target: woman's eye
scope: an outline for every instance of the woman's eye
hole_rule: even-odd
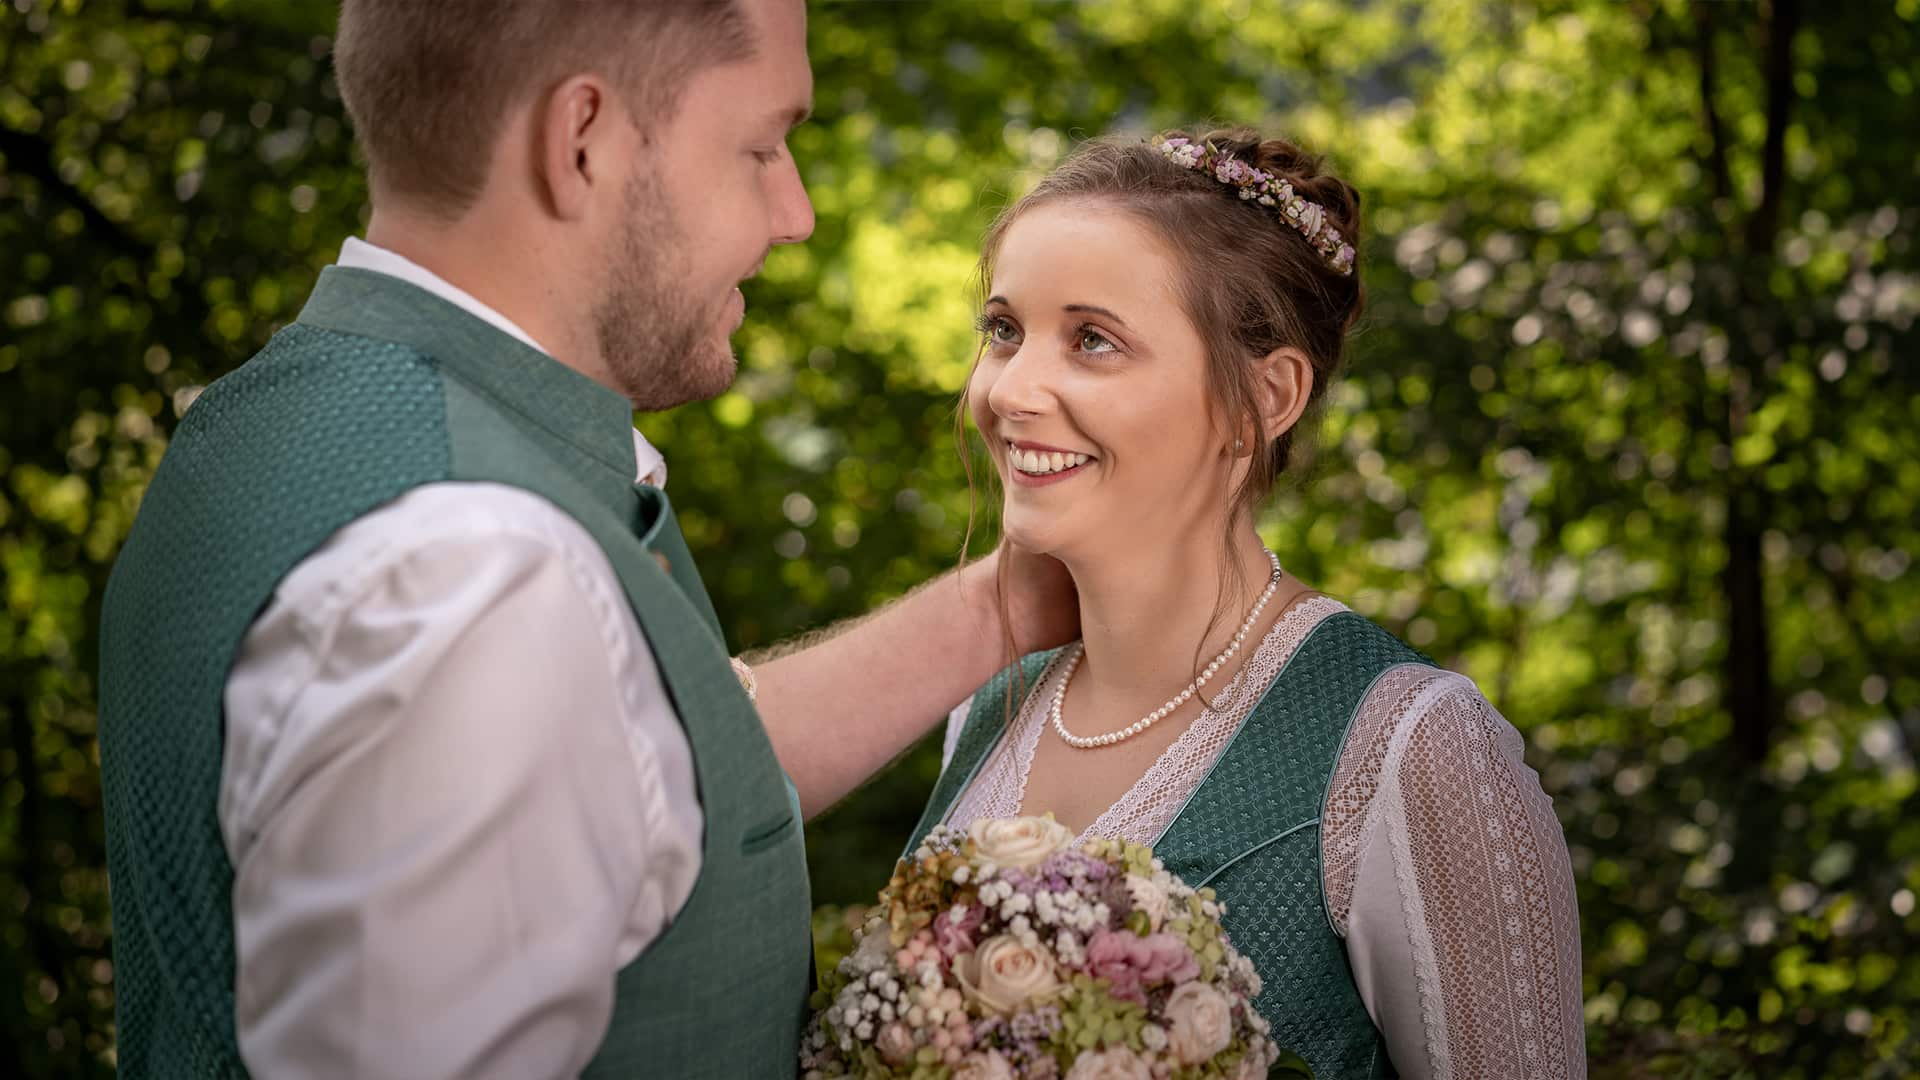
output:
[[[992,342],[1002,344],[1010,343],[1018,339],[1018,330],[1005,316],[983,316],[976,323],[978,331]]]
[[[1089,327],[1082,327],[1078,333],[1076,342],[1082,352],[1106,352],[1117,351],[1117,347],[1101,333]]]

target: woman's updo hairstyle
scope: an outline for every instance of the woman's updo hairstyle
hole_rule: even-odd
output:
[[[1237,186],[1171,161],[1156,142],[1110,135],[1084,143],[1026,195],[1000,214],[987,233],[980,266],[982,288],[990,287],[993,261],[1009,227],[1027,210],[1045,203],[1070,201],[1121,208],[1157,234],[1180,268],[1178,288],[1182,305],[1206,345],[1211,393],[1230,431],[1250,430],[1267,451],[1255,455],[1246,479],[1233,495],[1234,514],[1249,513],[1306,449],[1298,430],[1309,428],[1343,362],[1346,336],[1362,312],[1365,296],[1356,264],[1348,275],[1335,270],[1302,232],[1281,217],[1278,209],[1241,197]],[[1320,168],[1320,159],[1283,139],[1263,139],[1249,128],[1232,128],[1193,135],[1178,130],[1164,132],[1159,140],[1183,138],[1210,149],[1215,161],[1231,158],[1290,183],[1294,193],[1321,207],[1327,224],[1356,249],[1360,246],[1360,193]],[[1279,347],[1296,347],[1309,358],[1315,374],[1307,412],[1295,427],[1276,436],[1262,425],[1251,364]]]

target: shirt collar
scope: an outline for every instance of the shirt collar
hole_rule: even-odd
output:
[[[440,298],[549,357],[550,353],[522,328],[498,311],[432,271],[398,253],[355,237],[345,239],[337,264],[341,267],[364,270],[396,278]],[[664,456],[636,429],[631,429],[637,481],[664,488],[667,472]]]

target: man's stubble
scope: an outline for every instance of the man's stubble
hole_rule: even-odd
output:
[[[737,365],[722,319],[724,298],[704,304],[689,292],[688,254],[684,234],[674,217],[657,174],[637,172],[624,191],[626,226],[612,244],[608,283],[593,311],[594,329],[603,360],[617,388],[641,411],[658,411],[717,396],[732,384]]]

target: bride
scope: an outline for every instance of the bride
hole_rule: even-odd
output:
[[[914,841],[935,824],[1048,812],[1076,832],[1153,844],[1171,871],[1219,893],[1233,942],[1256,962],[1266,987],[1257,1004],[1279,1040],[1326,1077],[1575,1077],[1585,1075],[1577,914],[1569,857],[1549,800],[1523,759],[1521,738],[1467,678],[1444,670],[1287,572],[1254,532],[1255,509],[1296,459],[1364,301],[1355,266],[1360,197],[1292,144],[1237,130],[1088,143],[994,223],[984,247],[983,345],[966,393],[970,411],[998,469],[1006,538],[1063,561],[1078,587],[1082,640],[1011,666],[949,718],[944,768]]]

